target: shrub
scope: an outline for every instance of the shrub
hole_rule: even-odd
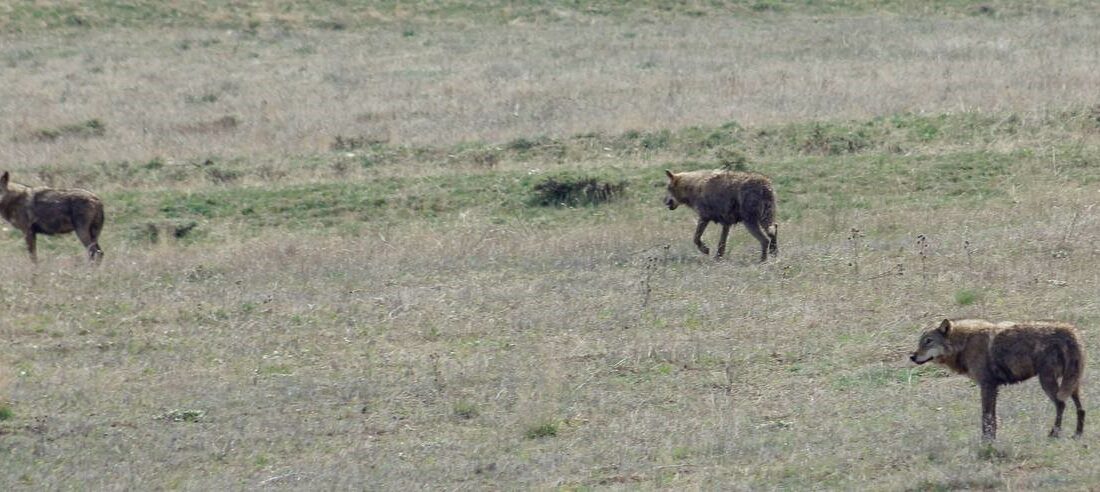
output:
[[[613,183],[590,177],[552,176],[544,179],[533,187],[534,193],[533,203],[540,206],[571,206],[594,205],[606,202],[612,199],[623,191],[625,183]]]

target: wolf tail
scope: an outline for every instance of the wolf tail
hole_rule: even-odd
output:
[[[105,216],[104,211],[102,206],[99,206],[96,211],[91,224],[90,230],[93,240],[97,242],[105,220]]]
[[[775,194],[770,188],[765,190],[765,196],[762,197],[759,210],[758,223],[768,231],[774,234],[777,233],[777,227],[775,219]]]
[[[1078,346],[1074,345],[1067,351],[1066,358],[1067,363],[1062,376],[1062,380],[1057,394],[1059,401],[1064,401],[1072,395],[1078,390],[1084,370],[1084,355]]]

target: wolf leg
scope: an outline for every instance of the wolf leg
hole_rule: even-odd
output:
[[[1082,403],[1080,399],[1079,390],[1075,390],[1071,395],[1077,411],[1077,420],[1074,438],[1082,436],[1083,432],[1085,413]]]
[[[27,249],[31,259],[33,263],[37,263],[36,248],[36,233],[32,230],[26,230],[25,233],[25,240]]]
[[[1049,437],[1056,438],[1060,436],[1061,427],[1065,408],[1066,406],[1065,401],[1058,399],[1058,381],[1055,373],[1049,370],[1041,370],[1039,376],[1041,387],[1055,405],[1056,411],[1056,415],[1054,423],[1049,433]]]
[[[98,264],[103,255],[103,251],[99,246],[90,226],[86,227],[76,229],[77,236],[85,247],[88,254],[89,261]]]
[[[757,223],[747,221],[744,223],[746,228],[759,242],[761,246],[761,257],[760,261],[762,262],[766,261],[770,242],[769,238],[766,236]]]
[[[699,251],[705,255],[709,255],[709,249],[702,241],[702,236],[706,229],[709,223],[709,220],[700,218],[698,221],[696,230],[694,236],[694,243],[697,247]]]
[[[982,437],[983,441],[991,441],[995,439],[997,426],[996,417],[996,400],[998,391],[998,387],[994,384],[983,384],[981,387],[982,411]]]
[[[778,224],[773,224],[767,228],[766,231],[770,240],[770,244],[769,247],[770,253],[774,256],[778,255],[778,241],[777,237],[778,233]]]
[[[716,258],[721,258],[725,253],[726,249],[726,245],[728,236],[731,226],[727,224],[722,224],[722,228],[719,242],[717,248]]]
[[[103,256],[103,252],[97,243],[93,243],[86,248],[87,250],[89,261],[93,263],[98,265],[102,260]]]

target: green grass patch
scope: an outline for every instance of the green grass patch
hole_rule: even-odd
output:
[[[505,220],[536,220],[543,223],[556,223],[586,217],[559,206],[585,207],[610,201],[617,209],[639,211],[658,208],[662,191],[656,187],[666,166],[678,170],[709,167],[701,163],[663,163],[633,171],[569,172],[541,175],[518,171],[506,171],[413,178],[383,178],[366,181],[347,181],[304,185],[222,186],[193,190],[120,191],[105,195],[112,224],[131,229],[130,240],[145,242],[173,237],[199,242],[207,237],[206,231],[233,224],[236,230],[283,229],[341,229],[366,223],[389,223],[412,219],[446,220],[465,210],[476,209]],[[827,212],[860,209],[887,210],[903,206],[932,209],[949,204],[978,204],[1005,196],[1015,171],[1027,161],[1010,155],[980,152],[925,156],[875,155],[799,157],[769,163],[763,171],[772,177],[780,197],[780,217],[784,220],[798,218],[814,210]]]
[[[543,205],[592,205],[622,196],[627,187],[625,181],[612,181],[602,177],[582,178],[543,177],[521,172],[497,172],[485,174],[416,178],[387,178],[368,181],[258,187],[220,187],[195,190],[122,191],[105,195],[113,222],[134,228],[131,235],[135,240],[150,241],[154,235],[148,227],[158,228],[157,238],[181,229],[173,225],[184,224],[192,229],[205,230],[210,223],[233,223],[254,229],[264,228],[309,229],[331,228],[351,223],[390,222],[415,218],[446,218],[467,209],[485,209],[494,215],[517,218],[552,217],[556,214],[536,210]]]
[[[535,439],[558,436],[559,428],[559,424],[555,421],[550,420],[538,422],[529,426],[524,433],[524,436],[529,439]]]
[[[748,129],[734,123],[713,127],[693,127],[677,131],[629,132],[614,136],[591,133],[558,140],[545,138],[517,139],[499,147],[477,141],[448,148],[406,147],[340,137],[340,148],[353,148],[356,156],[373,166],[425,166],[448,160],[475,164],[477,172],[458,171],[417,177],[349,177],[330,182],[288,185],[277,179],[265,185],[239,185],[243,177],[261,177],[263,168],[242,160],[215,162],[211,159],[170,166],[157,158],[146,163],[105,163],[73,169],[49,168],[39,171],[40,178],[72,172],[80,179],[138,183],[206,180],[208,186],[191,189],[144,189],[137,187],[104,194],[111,228],[122,227],[129,242],[148,243],[170,239],[194,243],[225,237],[224,232],[247,235],[264,229],[325,230],[357,235],[365,224],[392,224],[408,220],[447,221],[473,209],[500,222],[523,221],[536,225],[571,224],[577,221],[606,220],[605,213],[636,215],[659,208],[665,167],[678,171],[719,168],[746,169],[770,175],[779,195],[779,220],[798,220],[806,216],[839,217],[848,210],[874,210],[880,214],[901,208],[933,211],[942,207],[981,206],[1004,201],[1020,186],[1019,176],[1037,171],[1062,180],[1091,182],[1100,164],[1089,147],[1072,143],[1043,152],[1024,150],[998,152],[978,146],[956,147],[954,142],[1001,134],[1062,134],[1089,122],[1090,112],[1066,112],[1065,119],[1051,118],[1045,130],[1013,117],[966,114],[928,116],[905,114],[859,122],[822,122]],[[690,157],[674,162],[655,162],[645,167],[585,167],[587,148],[629,157],[650,152],[649,147]],[[549,174],[500,164],[518,160],[550,160],[557,169]],[[904,154],[891,149],[909,145],[945,145],[939,152]],[[303,157],[302,167],[331,167],[330,156]],[[557,162],[562,151],[581,164],[566,169]]]
[[[475,418],[479,415],[479,410],[475,404],[465,401],[459,401],[454,404],[453,408],[453,412],[455,416],[461,419],[467,420]]]
[[[640,131],[630,130],[619,134],[585,133],[563,138],[540,137],[520,138],[498,145],[470,142],[446,148],[396,146],[378,142],[363,144],[341,137],[340,148],[352,146],[374,165],[400,165],[432,161],[472,162],[483,168],[491,168],[502,162],[539,162],[556,163],[591,160],[613,155],[626,159],[643,158],[656,154],[673,155],[707,168],[731,168],[760,169],[772,162],[804,157],[839,157],[861,155],[893,156],[968,151],[977,155],[999,142],[1048,141],[1052,135],[1088,135],[1100,128],[1092,108],[1077,108],[1070,110],[1053,112],[1041,118],[1023,118],[1014,114],[969,112],[926,115],[904,113],[864,120],[813,121],[751,128],[732,122],[717,126],[696,126],[673,130]],[[1096,167],[1096,161],[1089,149],[1067,143],[1054,150],[1066,167]],[[931,153],[927,149],[940,149]]]
[[[980,291],[973,289],[964,289],[957,290],[954,296],[955,303],[961,306],[968,306],[974,304],[982,299],[982,294]]]

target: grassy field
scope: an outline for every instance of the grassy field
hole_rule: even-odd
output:
[[[30,265],[17,232],[0,232],[0,298],[6,306],[0,355],[0,482],[18,489],[669,489],[1080,490],[1099,487],[1097,430],[1091,422],[1082,441],[1046,439],[1054,410],[1034,380],[1002,390],[998,444],[980,446],[978,390],[968,379],[907,362],[919,331],[945,317],[1056,318],[1076,322],[1093,360],[1100,345],[1100,211],[1100,104],[1095,6],[1084,2],[988,2],[984,9],[958,2],[652,2],[628,9],[622,2],[425,2],[419,5],[265,2],[118,3],[38,2],[0,6],[0,161],[18,183],[89,187],[108,203],[102,267],[86,267],[75,237],[39,238],[39,266]],[[663,171],[725,167],[762,171],[773,178],[780,200],[780,258],[758,265],[758,244],[742,229],[734,229],[727,260],[704,258],[691,246],[692,213],[662,208]],[[558,204],[570,197],[540,195],[540,184],[591,178],[618,190],[609,202]],[[1087,372],[1083,397],[1091,416],[1096,408],[1094,363]]]

